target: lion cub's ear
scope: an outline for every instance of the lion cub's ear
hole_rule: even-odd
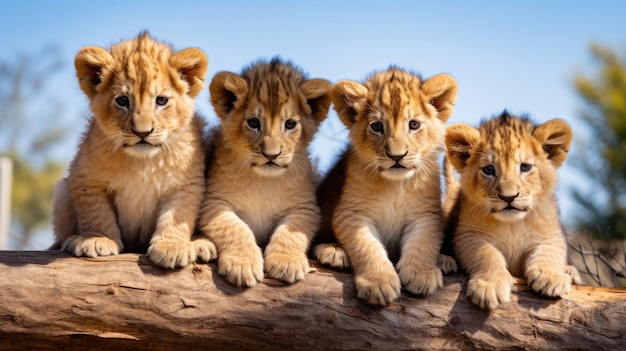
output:
[[[572,138],[572,131],[568,123],[561,119],[553,119],[537,127],[533,132],[533,136],[541,142],[543,149],[548,155],[548,157],[552,162],[555,167],[560,167],[562,163],[566,160]]]
[[[89,46],[80,50],[76,56],[74,62],[77,76],[81,90],[91,99],[93,99],[97,93],[97,86],[102,83],[104,71],[113,63],[113,57],[108,51],[103,48],[94,46]]]
[[[454,124],[447,128],[445,140],[447,151],[447,157],[450,161],[456,170],[460,173],[467,165],[467,160],[470,156],[470,151],[474,145],[480,141],[480,132],[474,127],[464,124]]]
[[[330,93],[332,102],[337,113],[342,122],[349,128],[356,122],[358,115],[362,112],[368,92],[368,88],[357,82],[346,80],[342,80],[335,84]]]
[[[230,112],[233,110],[237,101],[244,101],[248,89],[248,85],[245,79],[235,73],[229,72],[220,72],[214,76],[209,87],[210,93],[210,100],[219,118],[225,120]]]
[[[429,104],[435,107],[438,112],[438,117],[441,121],[446,122],[453,112],[457,96],[457,84],[455,79],[451,75],[445,74],[438,74],[423,82],[421,86],[421,90]]]
[[[311,109],[313,117],[318,124],[322,122],[327,116],[331,101],[330,96],[330,92],[332,85],[329,81],[322,79],[312,79],[310,80],[306,80],[300,84],[300,89],[307,100],[307,103]]]
[[[195,48],[189,48],[180,51],[172,55],[169,60],[170,65],[179,72],[181,78],[189,84],[189,88],[187,93],[191,98],[195,98],[204,87],[205,78],[208,66],[208,59],[202,50]]]

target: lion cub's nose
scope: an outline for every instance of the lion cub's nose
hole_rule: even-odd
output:
[[[395,161],[398,161],[405,157],[408,153],[408,151],[407,150],[404,154],[400,155],[395,155],[391,154],[388,152],[386,152],[386,155],[391,159]]]
[[[515,200],[515,198],[519,195],[519,191],[517,194],[510,196],[506,196],[499,194],[498,195],[499,198],[508,203],[510,203]]]
[[[278,153],[266,153],[266,152],[262,150],[261,152],[263,156],[265,156],[267,159],[272,160],[278,157],[281,153],[281,151],[278,151]]]
[[[131,128],[131,131],[136,135],[143,139],[144,138],[151,134],[154,130],[154,128],[148,131],[140,131],[136,130],[133,128]]]
[[[262,141],[261,150],[262,155],[266,157],[267,159],[272,160],[278,157],[281,153],[281,146],[279,142],[275,139],[269,136],[265,136]]]

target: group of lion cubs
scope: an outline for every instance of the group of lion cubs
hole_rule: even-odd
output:
[[[137,38],[114,45],[109,49],[92,46],[81,49],[74,60],[80,86],[89,99],[93,115],[69,169],[69,176],[59,182],[54,199],[53,223],[56,240],[52,247],[80,256],[95,257],[147,249],[147,255],[156,264],[169,268],[217,259],[218,272],[234,285],[250,288],[268,276],[291,284],[304,278],[309,270],[308,251],[326,266],[353,269],[358,297],[372,304],[388,305],[404,290],[417,295],[430,295],[442,286],[442,272],[457,271],[455,257],[469,276],[467,295],[475,305],[491,310],[510,300],[512,276],[524,277],[532,289],[543,295],[557,297],[570,292],[571,283],[580,281],[576,269],[566,263],[567,250],[554,193],[557,181],[557,168],[565,161],[573,133],[565,121],[555,119],[540,125],[505,113],[482,123],[478,129],[461,123],[445,127],[456,99],[457,84],[449,74],[439,74],[427,79],[395,67],[371,75],[364,83],[344,80],[333,85],[325,79],[308,79],[298,68],[279,59],[256,62],[239,73],[217,72],[210,84],[210,100],[222,123],[206,136],[204,120],[195,114],[194,99],[205,86],[208,59],[200,49],[190,48],[176,52],[142,32]],[[332,104],[349,131],[350,145],[324,179],[319,182],[306,149]],[[442,207],[439,156],[445,150],[446,196]],[[442,246],[447,249],[455,258],[439,253]],[[460,173],[458,181],[451,167]]]

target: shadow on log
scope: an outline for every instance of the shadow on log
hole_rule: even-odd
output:
[[[141,350],[185,350],[189,349],[288,350],[311,349],[316,350],[479,349],[620,349],[626,340],[626,289],[575,286],[570,294],[562,299],[550,299],[539,297],[520,281],[515,284],[512,302],[491,313],[476,309],[465,296],[465,275],[444,276],[444,288],[428,298],[403,295],[398,301],[385,308],[372,307],[356,300],[351,273],[328,270],[311,263],[318,270],[307,275],[304,281],[289,286],[270,279],[252,289],[240,289],[230,285],[218,275],[214,264],[199,264],[172,271],[154,267],[144,255],[128,254],[95,259],[70,257],[60,252],[0,251],[0,349],[56,350],[60,349]]]

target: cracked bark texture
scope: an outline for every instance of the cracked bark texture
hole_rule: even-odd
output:
[[[178,270],[168,270],[153,266],[144,255],[126,254],[95,259],[70,257],[56,251],[38,252],[2,251],[0,255],[0,349],[56,350],[60,349],[141,350],[232,349],[244,350],[319,349],[329,350],[484,349],[510,350],[527,349],[618,349],[624,346],[626,329],[626,289],[575,286],[569,295],[561,299],[541,298],[520,281],[516,282],[511,302],[491,313],[476,309],[465,296],[466,276],[458,275],[444,276],[444,288],[426,298],[404,294],[398,301],[384,308],[369,306],[356,299],[352,275],[318,267],[301,282],[289,286],[270,279],[252,289],[242,289],[231,286],[218,275],[214,264],[197,264]]]

